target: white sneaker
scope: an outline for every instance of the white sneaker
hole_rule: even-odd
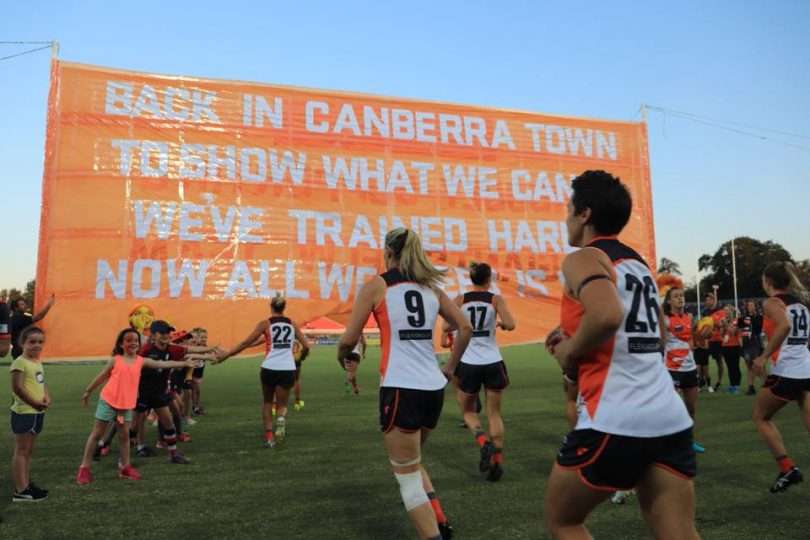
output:
[[[189,416],[184,419],[184,423],[187,425],[193,426],[197,424],[197,421],[193,418]]]
[[[286,432],[286,421],[285,417],[278,417],[276,422],[275,439],[277,445],[283,442]]]
[[[614,504],[624,504],[627,498],[627,496],[625,492],[621,491],[616,491],[618,492],[615,492],[610,501]]]
[[[708,393],[714,393],[715,391],[713,387],[712,386],[708,386],[707,389]]]

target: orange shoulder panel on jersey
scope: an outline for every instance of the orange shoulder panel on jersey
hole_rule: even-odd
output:
[[[390,321],[385,297],[383,297],[381,303],[373,309],[372,313],[376,321],[380,331],[381,359],[379,371],[382,378],[384,377],[388,366],[389,357],[391,342],[391,334]]]

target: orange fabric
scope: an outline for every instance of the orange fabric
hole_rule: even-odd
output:
[[[609,368],[615,341],[615,335],[594,350],[588,353],[579,359],[579,368],[578,383],[580,393],[585,401],[585,405],[591,417],[595,416]],[[584,309],[581,303],[570,297],[567,293],[563,293],[560,319],[563,330],[567,335],[572,336],[578,327],[584,314]]]
[[[781,473],[787,473],[793,468],[794,464],[789,457],[785,455],[777,459],[778,466]]]
[[[389,359],[391,339],[391,334],[390,321],[388,317],[387,305],[384,297],[382,301],[373,311],[374,317],[380,330],[381,358],[379,371],[381,378],[383,382],[386,373]]]
[[[143,361],[142,356],[136,356],[135,360],[132,364],[128,364],[120,354],[114,357],[115,362],[109,379],[100,393],[101,398],[112,408],[120,410],[127,410],[134,409],[137,402],[138,388]]]
[[[381,237],[400,223],[417,230],[433,262],[450,267],[446,292],[452,297],[469,289],[467,267],[470,259],[489,263],[497,273],[493,282],[519,322],[516,331],[498,333],[499,344],[535,342],[555,327],[562,288],[556,272],[568,250],[565,218],[571,179],[587,169],[604,169],[621,177],[633,196],[633,215],[620,238],[648,260],[656,260],[646,127],[643,123],[601,120],[236,81],[150,74],[54,61],[49,99],[37,281],[37,311],[53,292],[59,298],[43,322],[47,330],[72,337],[49,341],[49,358],[102,357],[110,337],[127,324],[127,313],[147,301],[156,318],[170,318],[176,327],[204,326],[219,343],[236,343],[266,311],[268,302],[278,290],[289,299],[288,316],[299,325],[324,315],[345,325],[358,287],[382,268]],[[81,323],[88,318],[98,322],[91,330]]]
[[[765,335],[768,342],[771,342],[773,334],[776,328],[776,323],[765,314],[763,314],[763,331]],[[775,365],[777,362],[781,348],[781,344],[773,353],[770,358]],[[784,304],[781,299],[776,298],[783,306],[785,308]]]
[[[674,349],[666,351],[666,367],[671,370],[679,369],[682,364],[684,358],[690,353],[690,343],[692,335],[692,318],[690,314],[686,313],[680,315],[673,313],[668,316],[669,324],[667,331],[685,342],[682,349]]]
[[[714,328],[712,333],[710,337],[709,336],[709,341],[723,341],[723,335],[722,331],[720,327],[721,322],[726,318],[725,311],[724,309],[718,308],[717,311],[713,312],[710,316],[714,322]]]

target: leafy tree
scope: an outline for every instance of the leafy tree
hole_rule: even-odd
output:
[[[32,279],[26,284],[25,291],[23,297],[26,301],[27,305],[33,310],[35,296],[36,280]]]
[[[18,289],[12,288],[10,289],[0,289],[0,299],[4,298],[7,302],[11,302],[11,300],[21,297],[24,297],[23,293]]]
[[[661,273],[665,272],[670,274],[679,276],[682,275],[679,264],[665,257],[662,257],[657,272]]]
[[[761,284],[761,276],[763,268],[768,264],[775,261],[787,261],[794,262],[789,252],[779,244],[772,241],[763,242],[747,237],[736,237],[735,242],[735,252],[738,296],[742,298],[751,297],[759,297],[764,295]],[[719,285],[718,295],[722,298],[732,298],[734,291],[733,284],[731,242],[729,241],[722,244],[713,255],[704,254],[699,259],[699,270],[707,270],[709,274],[701,279],[701,292],[710,291],[713,285]]]

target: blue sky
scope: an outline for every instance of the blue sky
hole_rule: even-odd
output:
[[[673,258],[689,273],[694,271],[696,255],[713,252],[734,234],[781,242],[797,259],[810,258],[807,217],[810,201],[810,1],[745,1],[681,2],[286,2],[141,2],[114,9],[111,2],[14,2],[4,6],[2,41],[60,41],[60,59],[126,69],[343,90],[567,115],[636,120],[640,103],[804,135],[800,137],[740,128],[803,147],[796,148],[695,123],[653,111],[649,113],[650,154],[658,256]],[[0,181],[5,222],[4,254],[0,269],[0,288],[22,286],[35,275],[50,53],[43,51],[0,62]],[[0,58],[34,47],[0,45]]]

